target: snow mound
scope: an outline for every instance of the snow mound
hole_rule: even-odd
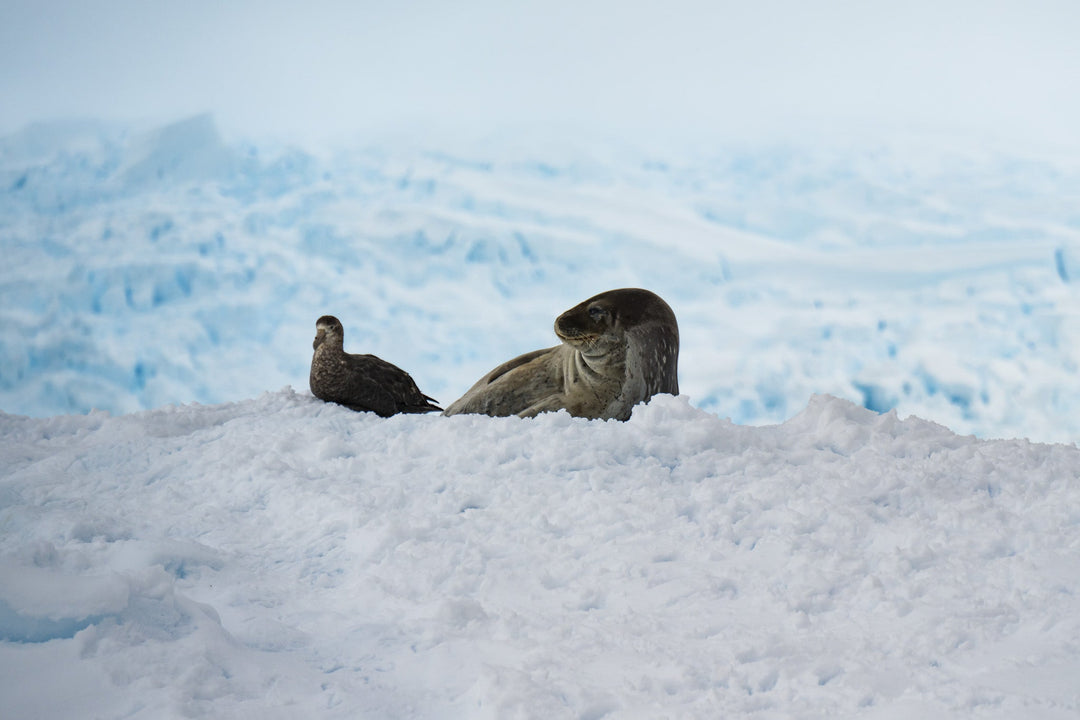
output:
[[[287,389],[231,404],[171,406],[114,418],[102,413],[39,419],[0,414],[0,693],[11,716],[405,718],[496,717],[1072,717],[1080,710],[1075,680],[1080,661],[1080,448],[1017,440],[977,440],[924,420],[874,412],[834,397],[816,396],[789,422],[766,427],[743,427],[692,406],[685,397],[657,396],[625,423],[580,420],[559,412],[532,419],[358,414]]]

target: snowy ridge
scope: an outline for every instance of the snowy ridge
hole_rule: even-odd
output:
[[[587,421],[549,413],[533,420],[357,414],[287,389],[233,404],[172,406],[113,418],[102,413],[37,419],[0,414],[0,638],[0,695],[10,716],[427,718],[835,717],[1066,718],[1080,712],[1080,483],[1080,448],[958,436],[934,422],[870,412],[841,399],[818,396],[786,424],[758,428],[735,425],[670,396],[657,396],[626,423]]]
[[[305,385],[315,318],[328,312],[342,318],[350,351],[375,353],[408,370],[426,393],[449,403],[494,365],[522,352],[555,344],[551,323],[561,311],[600,291],[624,286],[644,286],[662,295],[677,312],[682,336],[680,386],[696,406],[743,424],[777,423],[792,417],[814,393],[829,393],[878,411],[896,408],[976,435],[1074,442],[1080,437],[1080,284],[1080,163],[1074,157],[969,150],[918,137],[905,143],[842,147],[722,146],[699,152],[650,151],[581,138],[579,147],[555,147],[509,138],[463,147],[422,148],[390,142],[323,153],[224,140],[206,115],[147,132],[99,124],[37,125],[0,140],[0,243],[7,261],[0,269],[0,408],[9,413],[43,416],[100,409],[122,413],[193,401],[210,404],[253,397],[270,388]]]

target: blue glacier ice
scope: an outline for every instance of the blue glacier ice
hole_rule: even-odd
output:
[[[207,114],[149,130],[92,121],[36,124],[0,140],[0,404],[3,412],[39,416],[102,410],[122,414],[169,404],[225,402],[288,386],[305,390],[314,320],[329,312],[343,319],[349,351],[375,353],[408,370],[427,393],[449,403],[487,370],[516,353],[556,343],[550,326],[558,313],[602,289],[644,286],[665,297],[677,312],[682,330],[681,387],[696,406],[743,424],[781,423],[819,392],[846,398],[879,412],[895,408],[974,434],[1072,441],[1080,437],[1080,269],[1080,161],[1065,155],[965,148],[931,137],[883,143],[817,145],[726,143],[690,153],[581,141],[572,146],[500,140],[454,148],[378,140],[328,151],[224,138]]]

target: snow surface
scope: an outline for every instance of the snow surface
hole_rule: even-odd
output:
[[[742,427],[670,396],[657,396],[625,423],[580,420],[559,412],[531,420],[401,415],[384,421],[286,389],[236,403],[172,406],[114,417],[101,412],[38,419],[0,414],[0,690],[6,718],[239,718],[643,718],[648,717],[1075,718],[1080,703],[1080,448],[1016,440],[980,440],[920,419],[875,413],[841,399],[818,395],[781,426]]]

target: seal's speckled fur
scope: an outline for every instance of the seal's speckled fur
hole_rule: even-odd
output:
[[[566,311],[555,322],[555,332],[564,343],[557,346],[524,354],[499,366],[483,377],[464,395],[447,408],[445,415],[470,414],[531,417],[543,412],[564,409],[574,416],[598,419],[628,420],[634,406],[659,393],[679,394],[677,372],[679,337],[675,315],[666,302],[652,292],[640,289],[618,289],[599,294]]]

